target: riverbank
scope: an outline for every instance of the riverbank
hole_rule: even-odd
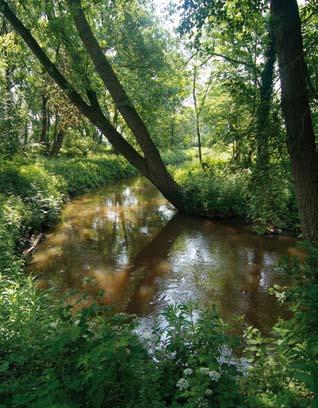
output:
[[[69,158],[49,159],[41,158],[33,159],[17,158],[13,161],[2,161],[0,169],[0,238],[1,254],[0,265],[2,273],[10,276],[10,265],[15,264],[19,253],[28,245],[27,241],[32,234],[51,227],[58,219],[63,204],[71,197],[110,182],[135,174],[133,169],[121,158],[110,155],[105,157],[96,155],[92,157],[80,158]]]
[[[139,316],[141,327],[149,329],[172,300],[185,304],[190,298],[206,309],[217,303],[222,319],[231,325],[239,310],[245,317],[241,325],[252,325],[267,334],[283,312],[276,300],[265,291],[267,286],[288,282],[288,276],[277,272],[274,267],[282,256],[297,253],[296,242],[290,238],[260,236],[247,231],[247,227],[242,227],[233,220],[213,221],[203,217],[187,216],[176,212],[151,183],[142,177],[135,176],[98,189],[73,199],[63,207],[60,221],[39,246],[27,270],[32,274],[39,277],[38,284],[42,287],[54,287],[63,292],[66,288],[83,289],[87,280],[92,280],[91,294],[104,291],[105,295],[100,297],[100,302],[113,305],[116,310]],[[264,288],[261,283],[261,278],[267,283]]]
[[[13,259],[15,255],[27,247],[31,247],[38,234],[52,226],[57,220],[64,202],[74,195],[81,194],[110,182],[134,175],[136,171],[123,159],[118,156],[109,154],[99,155],[95,154],[87,157],[75,158],[63,157],[55,159],[41,158],[34,159],[18,157],[13,161],[2,161],[0,168],[0,199],[1,211],[0,215],[1,247],[3,253],[10,254],[7,259]],[[251,175],[247,172],[231,168],[228,157],[220,157],[220,153],[208,151],[205,160],[207,166],[205,170],[196,162],[194,149],[188,151],[166,152],[163,156],[177,181],[183,186],[186,205],[189,213],[199,214],[206,217],[223,219],[237,217],[244,222],[254,224],[254,230],[261,233],[274,232],[283,232],[294,235],[299,233],[297,209],[289,181],[281,182],[270,207],[256,200],[250,189]],[[26,242],[34,232],[31,242]],[[207,159],[213,154],[217,158]]]
[[[198,162],[190,161],[181,166],[172,169],[173,174],[178,183],[183,187],[185,204],[189,214],[194,214],[213,219],[227,219],[236,218],[243,223],[251,225],[253,231],[259,234],[289,235],[296,237],[300,235],[300,226],[297,206],[292,184],[287,176],[283,176],[281,166],[273,166],[268,179],[262,181],[271,185],[271,192],[265,197],[260,185],[253,185],[253,176],[250,171],[233,167],[230,161],[216,156],[213,160],[206,157],[204,170]]]
[[[244,344],[252,363],[249,376],[243,376],[230,351],[243,346],[239,340],[226,335],[226,327],[214,311],[201,311],[201,320],[192,320],[197,313],[192,305],[170,306],[163,315],[169,325],[163,329],[155,326],[151,346],[156,358],[149,355],[143,343],[133,332],[134,324],[123,315],[114,315],[111,310],[96,303],[76,315],[49,291],[38,290],[32,279],[23,273],[23,262],[16,252],[24,245],[23,238],[31,229],[54,223],[64,202],[70,194],[75,194],[77,180],[81,189],[97,187],[98,182],[104,183],[106,174],[109,181],[131,173],[122,168],[118,157],[111,156],[111,160],[103,158],[63,159],[55,163],[42,159],[27,163],[22,160],[14,166],[8,162],[1,179],[2,191],[1,219],[0,340],[0,404],[4,407],[49,407],[78,408],[84,407],[105,408],[109,406],[123,408],[224,406],[229,407],[279,407],[284,404],[290,407],[308,407],[314,394],[311,385],[315,376],[315,345],[317,340],[315,310],[317,299],[311,295],[315,289],[313,280],[317,273],[317,253],[304,265],[287,265],[297,274],[298,284],[292,293],[279,292],[281,299],[293,296],[295,319],[290,322],[283,322],[275,328],[275,337],[265,339],[251,327],[245,335]],[[295,369],[294,364],[301,359],[303,366]],[[300,303],[306,306],[305,311],[295,308]],[[78,295],[85,299],[86,294],[84,289]],[[60,172],[53,174],[53,165]],[[269,353],[275,356],[274,360],[268,357]]]
[[[73,158],[69,157],[51,158],[39,157],[35,158],[17,157],[13,160],[7,161],[3,160],[0,165],[0,249],[2,255],[0,259],[0,270],[9,274],[10,265],[24,249],[31,246],[34,241],[33,237],[51,228],[58,220],[63,204],[72,197],[136,174],[136,170],[124,159],[120,156],[109,153],[107,154],[98,154]],[[168,152],[163,156],[167,164],[175,165],[187,160],[187,155],[182,152]]]

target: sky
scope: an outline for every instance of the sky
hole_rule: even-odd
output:
[[[159,18],[162,22],[165,27],[166,28],[170,31],[172,31],[177,27],[179,23],[179,19],[177,15],[175,15],[173,19],[171,18],[167,18],[168,12],[167,13],[167,8],[171,0],[152,0],[156,10],[156,13]],[[175,4],[181,1],[179,0],[176,2],[175,0]]]
[[[176,16],[173,22],[168,19],[167,18],[167,7],[171,0],[152,0],[152,1],[154,5],[158,16],[161,20],[165,27],[170,31],[171,31],[178,26],[179,19]],[[306,0],[297,0],[299,6],[304,4]],[[174,4],[182,3],[181,2],[181,0],[174,0]]]

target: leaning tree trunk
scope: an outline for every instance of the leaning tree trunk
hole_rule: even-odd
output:
[[[169,195],[177,205],[180,210],[183,206],[181,190],[169,173],[161,158],[160,154],[153,141],[144,122],[140,116],[119,80],[93,33],[81,6],[81,0],[67,0],[73,15],[74,22],[82,42],[94,65],[96,70],[113,100],[116,107],[132,132],[142,151],[150,174],[151,180],[165,196]]]
[[[275,29],[281,84],[282,107],[287,133],[287,141],[299,210],[303,236],[310,240],[318,240],[318,164],[315,146],[315,137],[313,128],[306,81],[306,64],[304,58],[301,24],[298,7],[296,0],[271,0],[271,12]]]
[[[131,103],[112,68],[106,59],[89,26],[79,2],[75,1],[70,3],[75,6],[74,19],[83,42],[94,64],[97,71],[114,100],[115,104],[133,133],[144,155],[143,157],[112,125],[101,109],[96,93],[91,89],[86,89],[89,105],[85,100],[52,62],[26,27],[10,8],[5,0],[0,0],[0,10],[23,39],[27,45],[45,69],[48,74],[64,92],[70,100],[89,121],[101,131],[117,151],[121,153],[130,163],[154,184],[168,201],[172,203],[179,210],[185,210],[181,187],[175,182],[167,170],[161,158],[159,153],[138,113]]]

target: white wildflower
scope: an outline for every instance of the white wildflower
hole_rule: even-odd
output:
[[[201,398],[197,400],[197,404],[198,408],[207,408],[209,407],[209,403],[207,399],[203,398]]]
[[[200,373],[204,375],[209,375],[209,368],[205,367],[201,367],[200,369]]]
[[[187,389],[189,387],[189,383],[187,379],[181,378],[178,382],[176,386],[177,386],[177,389],[178,387],[180,391]]]
[[[213,390],[209,389],[208,388],[205,392],[205,395],[209,397],[213,395]]]
[[[209,371],[209,373],[208,374],[212,381],[214,381],[218,382],[220,380],[221,376],[221,374],[219,372],[215,371]]]
[[[189,368],[186,368],[183,372],[185,376],[191,376],[193,372],[193,369]]]

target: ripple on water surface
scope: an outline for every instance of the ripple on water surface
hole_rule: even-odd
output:
[[[173,208],[150,183],[141,178],[135,178],[75,199],[64,207],[61,223],[49,234],[36,251],[29,270],[39,276],[39,286],[46,288],[53,285],[63,290],[74,288],[82,290],[84,281],[90,280],[89,287],[92,294],[104,289],[103,301],[107,304],[114,304],[118,310],[142,316],[142,324],[147,325],[170,303],[184,302],[190,299],[198,301],[203,305],[218,304],[222,317],[228,321],[239,315],[244,315],[246,322],[267,331],[282,312],[274,298],[266,292],[272,284],[286,283],[287,277],[273,267],[282,255],[303,255],[296,247],[294,239],[283,237],[259,237],[234,224],[184,216],[175,213]]]

